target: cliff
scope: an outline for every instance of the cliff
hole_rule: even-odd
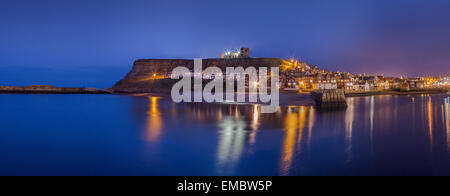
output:
[[[114,85],[111,89],[116,93],[166,93],[170,92],[172,85],[178,81],[167,78],[173,69],[179,66],[184,66],[193,71],[194,64],[194,60],[174,59],[142,59],[134,62],[132,70],[121,80]],[[221,68],[225,74],[225,67],[239,67],[241,66],[245,68],[250,66],[259,67],[274,67],[282,65],[282,59],[276,58],[244,58],[240,59],[203,59],[202,69],[213,66]]]

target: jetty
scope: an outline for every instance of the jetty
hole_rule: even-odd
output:
[[[26,87],[12,86],[0,86],[0,93],[4,94],[7,93],[13,93],[34,94],[111,94],[111,92],[107,90],[92,88],[76,88],[60,87],[56,87],[52,85],[31,85]]]

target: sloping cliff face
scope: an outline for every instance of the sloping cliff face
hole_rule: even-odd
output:
[[[162,75],[169,75],[174,68],[181,66],[185,67],[192,71],[194,67],[194,60],[172,59],[144,59],[135,61],[132,70],[121,80],[114,85],[111,89],[116,93],[170,93],[172,85],[176,83],[179,80],[173,80],[169,78],[163,78]],[[234,59],[230,60],[224,59],[203,59],[202,64],[203,69],[214,66],[221,68],[225,74],[226,67],[245,67],[253,66],[257,68],[260,67],[276,67],[282,65],[282,59],[276,58],[249,58],[245,59]]]

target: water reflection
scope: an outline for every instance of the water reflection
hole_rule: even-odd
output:
[[[289,107],[285,119],[284,126],[285,133],[282,152],[281,156],[280,171],[280,175],[289,175],[291,168],[295,152],[301,152],[301,148],[303,133],[304,128],[305,130],[306,120],[306,115],[309,110],[314,110],[310,107],[299,106],[301,107]],[[311,122],[315,118],[311,116]],[[309,133],[308,139],[310,139],[310,131]],[[311,126],[310,130],[312,130],[312,124],[309,125]],[[315,114],[313,112],[309,114]]]
[[[431,97],[428,97],[427,108],[428,124],[429,135],[430,143],[431,144],[430,148],[432,148],[433,144],[433,111]]]
[[[447,140],[448,151],[450,154],[450,111],[449,106],[450,98],[446,98],[444,101],[445,117],[446,128]]]
[[[355,116],[354,112],[355,102],[354,98],[349,98],[347,101],[348,107],[345,113],[345,137],[346,145],[347,161],[351,161],[352,157],[352,143],[353,131],[353,127]]]
[[[163,123],[162,119],[161,114],[158,107],[158,102],[159,98],[157,97],[149,97],[149,110],[147,114],[148,114],[147,125],[146,133],[147,137],[146,137],[148,141],[150,141],[154,142],[158,140],[161,134],[163,127]]]
[[[259,105],[255,104],[253,107],[253,118],[251,123],[252,131],[250,135],[250,144],[255,144],[256,142],[256,136],[259,126],[259,115],[260,117],[259,109]]]
[[[374,127],[374,123],[375,107],[375,97],[373,96],[371,96],[370,105],[370,136],[369,134],[370,140],[370,149],[371,155],[373,152],[373,143]]]
[[[281,161],[281,174],[283,175],[287,175],[290,169],[294,152],[294,148],[296,141],[296,137],[298,126],[298,117],[297,113],[289,112],[286,118],[285,123],[285,138],[283,143],[283,147]]]
[[[168,98],[136,96],[73,95],[69,96],[49,95],[1,95],[0,107],[3,115],[0,119],[2,126],[0,141],[0,174],[9,175],[164,175],[179,176],[202,175],[316,175],[450,175],[450,126],[449,95],[414,96],[414,101],[409,96],[379,96],[348,99],[348,110],[325,112],[309,107],[292,107],[280,106],[279,111],[273,114],[260,114],[260,106],[250,105],[204,104],[175,104]],[[23,164],[23,160],[34,163],[33,167]],[[49,102],[59,107],[47,107]]]
[[[180,109],[174,111],[185,111],[186,115],[191,117],[194,119],[188,121],[191,123],[195,123],[210,124],[218,127],[218,143],[216,153],[216,164],[217,172],[222,175],[231,175],[241,160],[245,153],[250,152],[252,147],[256,142],[261,119],[260,109],[260,105],[234,104],[217,104],[195,103],[189,104],[179,104]]]
[[[307,143],[308,149],[310,149],[312,133],[314,127],[315,121],[315,109],[313,108],[309,108],[309,112],[308,117],[309,115],[308,124],[308,136]]]
[[[220,128],[219,137],[218,153],[217,155],[218,163],[218,168],[224,172],[227,171],[232,171],[241,158],[245,143],[247,133],[245,132],[246,125],[245,121],[239,118],[234,118],[230,116],[226,116],[219,125]]]
[[[157,141],[161,140],[162,131],[172,132],[167,134],[190,140],[195,137],[195,143],[207,144],[213,154],[205,153],[206,157],[214,156],[214,175],[238,175],[270,165],[275,167],[270,175],[287,175],[320,174],[324,171],[339,175],[341,171],[352,171],[354,166],[370,174],[378,174],[369,167],[384,167],[387,159],[395,158],[397,162],[389,163],[390,167],[383,168],[385,172],[394,172],[388,168],[398,168],[403,159],[417,161],[430,157],[431,153],[439,153],[439,146],[450,153],[450,122],[449,97],[438,102],[431,96],[404,97],[400,96],[374,96],[368,97],[347,99],[348,108],[344,110],[332,111],[321,111],[309,106],[281,106],[275,114],[260,114],[260,105],[246,104],[205,104],[201,103],[183,104],[172,104],[164,106],[162,100],[155,97],[148,98],[149,102],[146,129],[147,141]],[[167,127],[179,127],[181,131],[167,130]],[[177,123],[168,117],[178,118]],[[379,159],[384,160],[382,164],[375,162]],[[248,168],[256,164],[262,164],[257,167]],[[201,148],[193,151],[206,151]],[[170,113],[162,118],[161,114]],[[416,149],[412,154],[409,149]],[[204,130],[210,131],[206,136]],[[202,143],[203,140],[214,141]],[[187,144],[185,148],[193,148]],[[170,122],[175,124],[165,125]]]

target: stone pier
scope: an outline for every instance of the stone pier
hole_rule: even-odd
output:
[[[317,107],[326,109],[327,108],[346,108],[347,104],[345,94],[343,90],[321,90],[313,92],[312,94],[314,98]]]

